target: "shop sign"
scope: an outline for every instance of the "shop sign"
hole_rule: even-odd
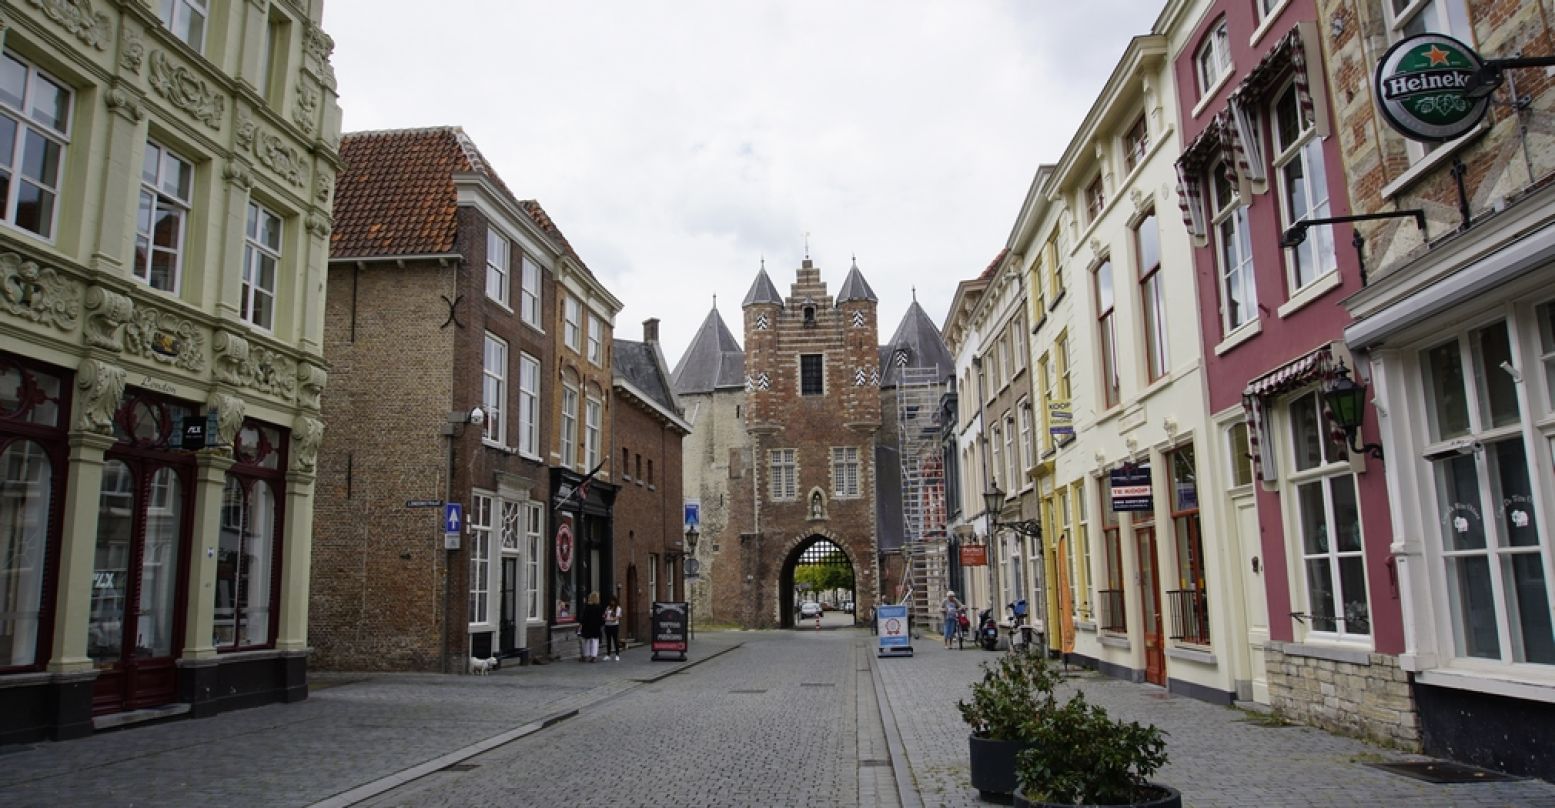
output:
[[[1408,138],[1430,142],[1449,141],[1471,131],[1484,118],[1490,102],[1489,96],[1477,99],[1469,99],[1465,93],[1471,79],[1482,67],[1482,61],[1477,53],[1456,39],[1441,34],[1427,33],[1403,39],[1393,45],[1378,63],[1374,78],[1374,93],[1379,109],[1390,126]]]
[[[907,608],[906,604],[884,604],[877,606],[876,613],[878,644],[877,656],[902,655],[911,656],[913,652],[910,643]]]
[[[572,565],[574,553],[574,543],[570,518],[564,516],[558,523],[555,539],[555,556],[557,569],[563,573],[569,572]]]
[[[660,652],[679,653],[683,660],[688,648],[688,625],[689,605],[685,602],[652,602],[651,607],[651,650],[655,658]]]
[[[987,546],[978,544],[980,545],[962,545],[960,548],[960,564],[963,566],[987,566]]]
[[[1117,512],[1148,512],[1153,510],[1151,482],[1151,466],[1147,465],[1125,465],[1112,470],[1109,477],[1111,498],[1113,510]]]
[[[1049,426],[1050,434],[1054,437],[1068,437],[1074,435],[1072,406],[1070,400],[1050,400],[1048,404]]]

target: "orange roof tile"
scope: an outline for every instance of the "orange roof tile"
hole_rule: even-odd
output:
[[[1009,247],[1001,249],[1001,250],[978,277],[977,280],[990,280],[996,272],[999,264],[1009,252]]]

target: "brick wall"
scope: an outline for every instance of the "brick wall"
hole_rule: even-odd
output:
[[[1266,659],[1271,705],[1279,715],[1302,723],[1412,751],[1419,751],[1420,731],[1407,673],[1398,667],[1396,657],[1380,654],[1367,654],[1364,662],[1321,658],[1302,654],[1278,642],[1266,645]]]
[[[623,636],[646,638],[650,604],[654,599],[684,599],[683,581],[664,581],[663,559],[681,553],[683,487],[681,463],[682,432],[656,413],[636,402],[629,394],[617,393],[613,409],[615,444],[614,462],[619,464],[623,451],[632,459],[629,468],[617,480],[622,487],[616,497],[614,513],[614,580],[625,611]],[[646,564],[650,553],[659,559],[659,593],[649,592]],[[628,590],[629,570],[636,567],[636,591]],[[639,457],[643,470],[640,476],[636,470]]]

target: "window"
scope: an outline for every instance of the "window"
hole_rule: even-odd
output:
[[[177,294],[180,283],[187,218],[192,199],[193,165],[153,142],[147,142],[144,154],[138,212],[135,265],[132,270],[134,276],[156,289]]]
[[[1060,332],[1054,343],[1054,349],[1057,377],[1057,398],[1063,401],[1068,401],[1072,399],[1071,377],[1070,372],[1071,364],[1067,332]]]
[[[1239,487],[1249,485],[1254,481],[1248,439],[1248,427],[1246,421],[1239,420],[1227,430],[1228,449],[1233,487]]]
[[[588,317],[587,344],[587,357],[590,362],[596,365],[602,365],[603,361],[602,334],[602,320],[591,313]]]
[[[1011,326],[1011,339],[1014,367],[1011,375],[1016,375],[1025,368],[1029,358],[1029,349],[1024,314],[1014,320]]]
[[[176,36],[198,52],[203,52],[208,11],[208,0],[161,0],[160,18],[164,25]]]
[[[654,474],[654,462],[652,458],[649,458],[647,462],[647,485],[651,488],[655,485]]]
[[[1110,408],[1120,403],[1120,392],[1112,268],[1110,258],[1105,258],[1093,271],[1096,295],[1099,347],[1099,355],[1104,408]]]
[[[1200,47],[1195,59],[1199,93],[1202,97],[1213,89],[1229,70],[1231,65],[1231,57],[1227,24],[1222,18],[1213,28]]]
[[[1104,548],[1105,580],[1106,588],[1098,591],[1098,620],[1103,630],[1115,632],[1127,632],[1127,626],[1124,591],[1125,583],[1121,542],[1120,519],[1113,507],[1108,487],[1109,477],[1104,472],[1099,479],[1097,488],[1100,499]]]
[[[628,475],[630,459],[630,450],[624,446],[621,450],[620,472],[623,478],[630,479]]]
[[[541,296],[540,273],[538,265],[526,255],[520,253],[521,275],[520,317],[523,322],[536,328],[541,328]]]
[[[1101,214],[1105,206],[1105,197],[1102,177],[1099,173],[1086,188],[1084,194],[1084,202],[1087,215],[1087,223],[1095,221]]]
[[[1013,415],[1007,412],[1004,417],[1004,453],[1006,465],[1005,471],[1009,489],[1009,493],[1012,497],[1024,484],[1024,475],[1022,470],[1017,467],[1018,459],[1017,450],[1015,446],[1016,436],[1016,428]]]
[[[855,498],[860,496],[859,456],[857,447],[833,447],[831,451],[832,457],[833,485],[833,496],[840,498]]]
[[[581,304],[577,299],[569,295],[564,295],[564,316],[563,335],[565,345],[575,351],[581,351],[581,337],[580,328]]]
[[[539,436],[540,364],[538,360],[521,352],[519,365],[518,436],[518,448],[520,452],[533,456],[539,456]]]
[[[1555,632],[1552,628],[1550,590],[1544,571],[1546,551],[1539,524],[1538,481],[1548,471],[1526,432],[1516,383],[1506,369],[1513,360],[1512,322],[1498,321],[1421,352],[1422,388],[1433,446],[1425,454],[1433,469],[1441,551],[1457,655],[1513,663],[1555,664]],[[1552,304],[1538,307],[1541,331],[1547,333]],[[1550,340],[1541,332],[1540,347],[1548,352]],[[1450,450],[1465,443],[1476,448],[1468,452]]]
[[[819,354],[806,354],[800,356],[801,386],[801,394],[805,396],[816,396],[824,394],[823,356]]]
[[[493,229],[487,229],[485,295],[505,306],[509,306],[510,277],[509,264],[510,253],[508,241]]]
[[[1131,172],[1144,158],[1150,147],[1149,135],[1145,116],[1142,112],[1125,135],[1123,141],[1125,173]]]
[[[1337,639],[1370,635],[1369,612],[1363,555],[1363,541],[1355,481],[1350,467],[1347,447],[1333,438],[1318,392],[1309,392],[1294,399],[1288,407],[1293,471],[1289,478],[1294,489],[1303,569],[1305,575],[1310,631],[1332,635]]]
[[[63,157],[68,142],[72,94],[66,87],[7,50],[0,61],[0,143],[0,193],[3,197],[5,222],[46,239],[53,239]]]
[[[1212,201],[1217,248],[1218,270],[1220,274],[1221,310],[1224,332],[1228,334],[1243,325],[1256,319],[1256,299],[1248,221],[1248,209],[1241,201],[1237,190],[1226,177],[1224,165],[1217,163],[1211,170]]]
[[[1145,361],[1148,381],[1153,382],[1166,374],[1168,365],[1164,293],[1161,273],[1160,234],[1155,212],[1153,210],[1139,222],[1134,231],[1139,277],[1139,286],[1143,324]]]
[[[473,493],[468,523],[470,539],[468,621],[472,627],[489,623],[489,612],[492,511],[492,498],[487,494]]]
[[[256,203],[250,201],[247,213],[245,251],[241,288],[241,318],[267,331],[273,328],[277,274],[277,268],[281,258],[282,223],[280,217]]]
[[[1198,502],[1194,449],[1186,446],[1168,454],[1166,460],[1171,476],[1171,512],[1178,570],[1177,591],[1168,594],[1172,630],[1171,635],[1188,643],[1207,645],[1211,642],[1204,553]]]
[[[526,575],[525,580],[526,618],[531,621],[541,620],[543,616],[542,609],[543,598],[541,573],[543,558],[543,549],[542,509],[539,503],[525,503],[523,507],[525,515],[525,530],[526,552],[525,557]]]
[[[991,438],[989,442],[991,455],[991,462],[989,466],[990,485],[999,485],[999,478],[1003,473],[1001,462],[1001,445],[1003,441],[1002,428],[997,422],[991,426]],[[1010,487],[1007,480],[1004,489],[1009,490]]]
[[[783,449],[769,450],[769,495],[771,499],[788,501],[797,499],[797,466],[796,449]]]
[[[1555,411],[1555,301],[1538,306],[1537,319],[1539,335],[1539,348],[1540,361],[1543,366],[1546,385],[1546,411]]]
[[[505,422],[505,410],[507,355],[507,343],[487,332],[483,352],[483,379],[482,408],[485,413],[482,436],[484,440],[501,445],[506,441]]]
[[[1267,19],[1285,0],[1257,0],[1256,7],[1259,19],[1262,20]]]
[[[71,389],[68,380],[0,353],[0,605],[5,617],[0,629],[0,669],[42,666],[47,660],[43,650],[48,644],[41,627],[50,624],[55,599],[45,596],[50,580],[48,559],[51,548],[59,546],[61,531],[59,520],[49,518],[63,493],[64,480],[54,472],[66,461],[67,443],[65,424]]]
[[[659,599],[658,586],[658,554],[649,554],[646,566],[648,574],[648,598],[650,601]]]
[[[229,471],[224,489],[214,598],[213,645],[221,650],[269,645],[273,602],[271,592],[272,569],[276,560],[278,504],[271,481],[248,479]]]
[[[643,481],[643,457],[639,454],[635,457],[636,476],[639,481]]]
[[[1026,469],[1033,467],[1033,451],[1034,453],[1032,426],[1032,408],[1029,401],[1023,400],[1019,406],[1020,450],[1021,468]]]
[[[999,337],[996,342],[997,352],[997,375],[1001,383],[1001,388],[1009,383],[1012,369],[1009,354],[1009,340],[1007,334]]]
[[[1049,355],[1044,353],[1036,362],[1036,381],[1040,404],[1041,434],[1042,449],[1044,454],[1052,450],[1054,439],[1052,430],[1051,405],[1054,400],[1051,384],[1051,372]]]
[[[1072,487],[1072,500],[1076,512],[1077,524],[1073,535],[1074,551],[1078,567],[1075,577],[1078,598],[1076,602],[1076,614],[1086,620],[1092,619],[1091,590],[1091,553],[1088,532],[1083,481],[1077,481]]]
[[[603,402],[592,390],[585,401],[585,465],[587,469],[592,470],[600,463],[602,413]]]
[[[564,380],[562,398],[560,440],[561,463],[564,468],[576,469],[578,460],[576,442],[578,423],[579,389]]]
[[[285,73],[284,65],[289,42],[290,22],[285,16],[277,13],[277,8],[272,6],[265,32],[265,40],[260,51],[261,61],[256,76],[255,86],[270,104],[278,105],[284,93]]]
[[[1313,136],[1313,121],[1300,110],[1293,84],[1282,92],[1275,103],[1273,112],[1275,160],[1275,172],[1279,179],[1284,228],[1299,220],[1327,218],[1331,215],[1321,140]],[[1288,288],[1292,292],[1304,288],[1317,279],[1338,269],[1331,224],[1310,228],[1306,241],[1288,250],[1287,273]]]
[[[1052,256],[1048,262],[1049,272],[1048,282],[1049,288],[1048,304],[1050,308],[1056,305],[1066,290],[1059,260],[1058,233],[1055,231],[1046,244],[1044,250],[1044,256]]]

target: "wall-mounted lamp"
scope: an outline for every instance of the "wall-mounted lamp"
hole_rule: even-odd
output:
[[[1039,523],[1034,520],[1022,520],[1014,522],[998,522],[994,516],[1002,507],[1006,494],[995,484],[983,494],[990,524],[990,536],[1000,528],[1008,528],[1024,536],[1041,538],[1041,531]]]
[[[1350,379],[1348,370],[1341,359],[1332,381],[1323,392],[1324,399],[1337,424],[1345,433],[1349,449],[1355,454],[1368,454],[1378,460],[1383,460],[1383,449],[1379,444],[1371,443],[1360,445],[1358,436],[1364,421],[1366,385],[1356,383]]]

